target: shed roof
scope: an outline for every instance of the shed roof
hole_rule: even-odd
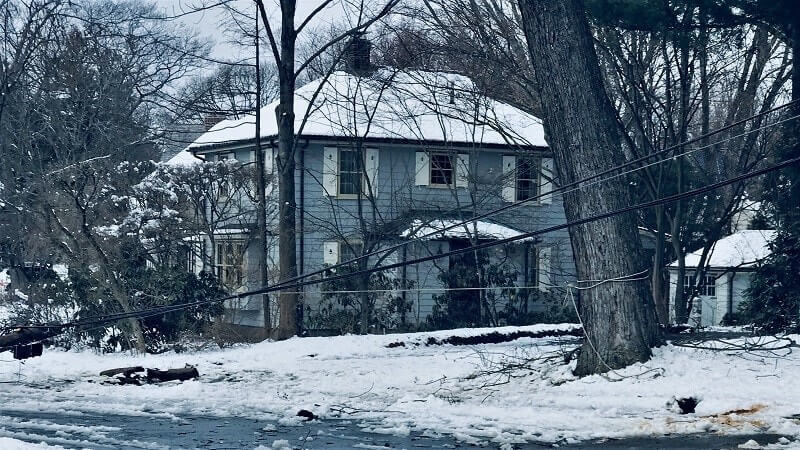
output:
[[[743,230],[718,240],[710,252],[706,262],[710,268],[750,268],[770,254],[769,243],[774,239],[776,232],[772,230]],[[700,261],[702,248],[686,255],[686,267],[697,267]],[[677,267],[678,262],[674,261],[668,267]]]

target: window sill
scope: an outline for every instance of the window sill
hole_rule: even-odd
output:
[[[332,197],[341,200],[358,200],[359,198],[363,200],[367,200],[371,197],[370,196],[366,194],[364,194],[360,196],[356,194],[339,194],[337,195]]]

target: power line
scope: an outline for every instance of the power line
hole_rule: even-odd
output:
[[[444,231],[469,224],[475,221],[541,198],[547,195],[578,189],[580,183],[591,181],[620,169],[626,168],[672,150],[709,137],[743,124],[750,120],[790,106],[800,101],[795,100],[741,120],[679,144],[672,145],[654,153],[605,170],[584,179],[578,180],[549,192],[507,205],[435,231],[392,246],[362,255],[326,268],[300,275],[291,279],[257,289],[220,298],[144,310],[124,312],[91,319],[68,322],[62,327],[76,327],[94,323],[102,323],[136,317],[142,318],[171,312],[195,306],[243,298],[252,295],[274,292],[287,287],[299,287],[392,269],[465,253],[525,239],[635,210],[672,202],[716,189],[720,187],[786,167],[799,159],[788,160],[766,168],[751,172],[700,188],[660,199],[642,203],[591,217],[526,233],[514,237],[484,243],[461,249],[411,260],[313,280],[301,281],[316,275],[324,275],[337,268],[349,266],[355,262],[373,255],[389,252],[406,245],[433,236],[439,235]],[[766,125],[726,139],[673,156],[670,159],[686,155],[699,150],[758,130],[794,119],[799,116],[794,116],[775,123]],[[665,161],[665,159],[627,171],[630,173]],[[622,173],[593,183],[603,182],[626,174]],[[140,313],[149,313],[143,317]]]
[[[249,296],[273,292],[289,286],[296,288],[309,285],[335,281],[348,278],[397,268],[484,249],[507,244],[532,237],[580,225],[637,210],[674,202],[682,199],[696,196],[738,182],[778,170],[800,162],[800,156],[770,166],[733,177],[722,181],[681,193],[646,202],[621,208],[592,216],[507,238],[487,242],[464,248],[396,263],[310,280],[302,280],[289,284],[278,284],[214,299],[200,301],[145,310],[133,311],[98,318],[93,320],[77,321],[66,323],[61,327],[77,327],[100,323],[104,323],[131,318],[143,318],[175,311],[191,307],[237,299],[242,299]]]
[[[799,102],[800,100],[794,100],[766,111],[756,114],[687,141],[667,147],[659,151],[627,162],[557,188],[547,193],[541,193],[530,198],[514,202],[459,222],[454,223],[418,237],[361,255],[333,266],[299,275],[279,283],[289,285],[297,281],[313,276],[323,274],[333,268],[347,266],[368,257],[387,253],[416,242],[438,235],[445,231],[459,227],[467,226],[477,220],[495,215],[507,210],[559,193],[561,194],[579,189],[579,185],[632,166],[668,152],[705,139],[741,125],[756,118],[775,112]],[[718,142],[673,156],[668,159],[664,159],[596,182],[589,185],[610,180],[677,157],[739,137],[742,135],[727,138]],[[776,124],[770,124],[741,134],[744,135]],[[795,119],[800,116],[794,116],[779,123]]]

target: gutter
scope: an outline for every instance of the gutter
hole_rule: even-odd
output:
[[[495,149],[507,151],[511,148],[515,148],[525,151],[550,151],[549,146],[544,146],[510,143],[485,143],[413,139],[378,137],[364,137],[365,144],[404,144],[418,147],[433,148],[438,147],[452,149],[474,149],[476,144],[485,149]],[[189,150],[194,154],[223,148],[248,146],[255,143],[255,138],[207,144],[190,145]],[[311,140],[338,142],[348,142],[353,140],[352,136],[305,135],[301,136],[306,140],[306,145]],[[261,136],[262,141],[267,140],[274,142],[278,135]]]

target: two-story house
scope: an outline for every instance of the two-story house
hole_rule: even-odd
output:
[[[297,240],[298,273],[305,273],[408,240],[415,241],[380,258],[369,258],[369,266],[408,260],[547,227],[566,222],[558,194],[548,194],[557,183],[540,119],[512,106],[483,96],[468,78],[448,73],[380,69],[362,77],[341,70],[295,90]],[[574,276],[574,265],[567,232],[563,230],[488,251],[488,259],[509,269],[503,287],[484,280],[481,286],[462,286],[480,292],[504,289],[505,296],[524,300],[525,311],[542,307],[527,292],[552,292]],[[391,271],[391,277],[404,281],[386,289],[405,300],[411,306],[402,319],[411,326],[425,323],[438,297],[455,288],[442,274],[456,265],[475,264],[470,258],[444,258]],[[207,249],[196,265],[228,278],[234,276],[241,289],[255,288],[254,263],[259,246],[254,244],[254,227],[237,227],[221,230],[211,251]],[[208,162],[234,158],[248,164],[255,161],[254,118],[221,121],[190,145],[187,151]],[[275,169],[277,127],[274,102],[261,110],[261,140],[265,153],[265,171],[271,175]],[[240,326],[264,327],[264,303],[259,299],[228,305],[229,320]],[[521,200],[542,197],[458,228],[439,233],[442,227]],[[309,317],[328,293],[320,284],[299,289]],[[273,180],[267,188],[270,202],[276,202],[278,187]],[[381,289],[364,285],[373,297],[380,297]],[[270,253],[270,264],[277,267],[277,250]]]

